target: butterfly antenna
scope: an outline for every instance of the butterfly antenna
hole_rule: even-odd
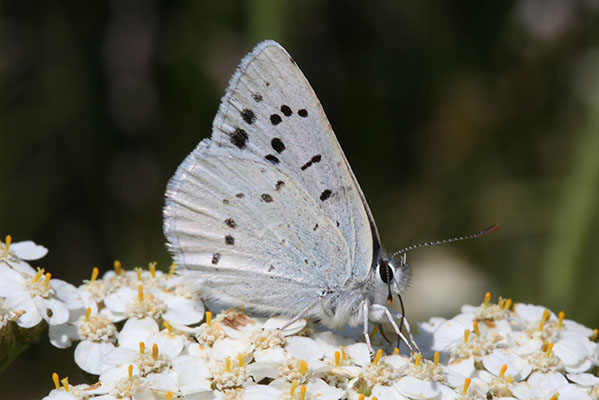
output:
[[[449,243],[459,241],[470,239],[477,238],[490,233],[500,228],[500,225],[495,224],[479,232],[462,236],[442,240],[426,242],[413,245],[407,247],[395,252],[391,258],[393,258],[400,254],[404,254],[414,249],[423,247],[427,247],[436,245]]]

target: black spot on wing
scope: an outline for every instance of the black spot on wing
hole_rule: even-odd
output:
[[[276,137],[271,140],[271,145],[273,149],[279,153],[280,153],[286,149],[285,145],[280,138],[279,138]]]
[[[301,166],[301,170],[305,170],[306,169],[315,163],[317,163],[321,161],[322,157],[320,154],[316,154],[318,155],[313,156],[310,160],[303,165]]]
[[[281,115],[276,114],[272,114],[270,117],[270,122],[271,120],[272,125],[278,125],[282,120],[280,116]]]
[[[265,193],[260,195],[261,199],[261,200],[267,203],[269,203],[273,201],[273,199],[271,195]]]
[[[299,116],[304,118],[308,116],[308,114],[307,110],[303,109],[299,109],[301,110],[298,110],[298,114]]]
[[[243,119],[246,123],[251,125],[252,124],[256,121],[256,117],[255,113],[251,110],[246,108],[247,109],[243,109],[240,113]]]
[[[224,199],[223,198],[222,203],[226,205],[230,204],[229,200],[228,199]]]
[[[244,193],[238,193],[234,196],[236,196],[236,198],[241,198],[245,197]]]
[[[313,231],[316,231],[318,228],[319,227],[318,223],[316,223],[313,228]]]
[[[275,155],[269,154],[264,157],[265,159],[273,164],[277,164],[281,161]]]
[[[211,263],[214,265],[217,265],[219,261],[221,256],[220,253],[214,253],[212,257]]]
[[[287,117],[291,116],[292,115],[292,111],[290,107],[286,105],[282,105],[280,108],[281,112]]]
[[[253,96],[252,97],[254,101],[258,103],[261,102],[262,102],[263,98],[264,97],[260,94],[255,93],[251,95]]]
[[[230,139],[231,143],[240,149],[242,149],[246,147],[246,143],[248,140],[248,136],[247,132],[243,129],[239,128],[236,128],[234,132],[230,135]]]
[[[267,271],[267,272],[271,272],[276,268],[272,265],[270,265]]]
[[[234,245],[235,241],[234,237],[231,235],[227,235],[224,237],[226,245]]]
[[[276,182],[275,187],[275,191],[279,191],[285,184],[285,182],[281,180],[280,180]]]
[[[324,201],[330,197],[332,193],[331,190],[327,189],[321,193],[320,198],[321,201]]]
[[[224,220],[225,224],[229,227],[235,229],[237,226],[235,221],[231,218],[228,218]]]

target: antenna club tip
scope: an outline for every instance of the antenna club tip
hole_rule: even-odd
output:
[[[497,224],[495,224],[491,226],[484,230],[485,234],[490,233],[501,228],[501,225]]]

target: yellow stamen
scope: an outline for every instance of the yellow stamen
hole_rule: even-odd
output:
[[[158,352],[158,347],[156,343],[154,343],[152,347],[152,356],[154,360],[158,360],[159,353]]]
[[[289,390],[289,395],[292,396],[299,385],[299,382],[297,380],[293,380],[291,384],[290,391]]]
[[[69,379],[70,378],[66,377],[62,379],[61,382],[65,391],[68,392],[69,392]]]
[[[113,266],[114,264],[114,270],[116,275],[120,275],[122,272],[122,266],[120,261],[119,260],[115,260]]]
[[[559,396],[560,396],[559,392],[555,393],[549,400],[558,400]]]
[[[139,349],[141,354],[144,354],[145,352],[145,343],[143,342],[139,342]]]
[[[555,343],[550,343],[547,345],[546,356],[548,358],[549,358],[551,354],[554,344]]]
[[[508,366],[506,365],[508,364],[505,364],[501,367],[499,375],[500,378],[503,377],[506,371]]]
[[[131,363],[128,367],[128,376],[130,380],[133,376],[133,366]]]
[[[156,268],[157,262],[153,262],[149,263],[149,270],[151,274],[152,278],[156,278]]]
[[[304,385],[303,384],[300,388],[300,400],[305,400],[306,392],[306,386]]]
[[[484,306],[485,310],[487,308],[489,303],[491,299],[491,294],[490,292],[486,292],[484,302]]]
[[[96,267],[94,267],[92,271],[92,273],[90,281],[93,282],[96,280],[99,274],[99,269]]]
[[[439,360],[439,356],[440,358],[439,352],[435,352],[434,355],[434,366],[435,368],[438,366]]]
[[[564,311],[560,311],[558,315],[558,327],[560,327],[560,329],[563,325],[563,321],[565,317],[565,313]]]
[[[375,357],[373,364],[376,366],[382,357],[383,353],[382,349],[379,349],[376,354]]]
[[[173,333],[173,330],[171,325],[168,320],[164,320],[163,322],[163,326],[166,328],[169,333]]]
[[[462,392],[463,395],[467,395],[466,394],[471,383],[471,379],[469,378],[465,378],[465,380]]]
[[[206,311],[206,323],[209,327],[211,325],[212,315],[213,314],[209,311]]]
[[[347,356],[344,350],[344,346],[340,346],[342,356],[342,360],[346,360],[347,358]]]
[[[593,334],[590,338],[591,341],[594,341],[599,335],[599,329],[595,328],[594,330],[593,328]]]
[[[49,284],[51,277],[51,273],[46,273],[45,276],[45,288],[47,289],[49,288]]]
[[[42,269],[38,267],[37,270],[37,272],[33,279],[33,281],[34,283],[38,281],[44,273],[45,272],[44,269]]]
[[[60,389],[60,383],[59,376],[55,371],[52,375],[52,379],[55,385],[55,387],[57,390]]]
[[[173,395],[173,393],[169,391],[166,396],[166,400],[171,400]]]
[[[337,367],[340,366],[340,361],[341,353],[339,351],[335,351],[335,364]]]
[[[134,269],[136,273],[137,279],[139,281],[141,281],[142,277],[141,278],[142,268],[140,267],[135,267]]]
[[[508,375],[507,379],[507,383],[512,383],[513,381],[513,377],[510,375]]]
[[[169,270],[168,276],[171,277],[174,275],[176,268],[176,264],[173,263],[170,267]]]
[[[498,302],[498,306],[500,309],[504,309],[503,308],[505,302],[505,299],[501,297],[499,297]]]
[[[550,314],[549,310],[545,310],[543,314],[543,316],[539,324],[539,326],[538,330],[541,331],[543,330],[545,322],[550,318]]]
[[[6,235],[5,240],[5,252],[8,252],[9,250],[9,248],[12,242],[12,238],[11,235]]]
[[[512,299],[510,298],[508,298],[505,303],[504,305],[504,309],[506,310],[510,310],[510,308],[512,304]]]
[[[471,331],[467,329],[465,330],[464,331],[464,343],[467,343],[469,338],[470,332]]]
[[[374,326],[373,329],[369,335],[370,339],[371,339],[375,336],[378,331],[378,326]]]
[[[89,319],[91,312],[92,311],[90,307],[89,306],[86,310],[85,318],[85,322],[88,322],[89,320]]]
[[[420,364],[422,358],[422,354],[420,353],[418,353],[415,358],[414,365],[418,367]]]
[[[231,360],[230,356],[227,356],[225,359],[225,370],[226,372],[230,372],[231,370]]]
[[[399,355],[399,348],[397,347],[394,348],[394,353],[395,355]]]
[[[475,334],[480,337],[480,332],[478,324],[478,321],[473,321],[473,326]]]
[[[244,365],[244,353],[239,353],[237,356],[240,368],[241,367],[245,366]]]
[[[338,330],[341,332],[343,330],[343,326],[339,326],[341,327],[338,327]]]
[[[140,302],[143,302],[144,298],[143,289],[142,285],[139,285],[138,288],[138,298]]]
[[[377,400],[379,399],[375,396],[371,397],[371,400]]]
[[[364,400],[365,399],[365,395],[364,394],[360,394],[358,400]]]
[[[305,360],[301,360],[300,363],[300,374],[304,375],[307,372],[308,368],[307,362]]]

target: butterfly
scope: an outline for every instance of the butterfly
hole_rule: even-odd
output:
[[[363,324],[365,340],[372,354],[368,328],[369,322],[390,322],[412,351],[417,347],[411,334],[409,341],[403,336],[396,320],[404,321],[403,315],[390,310],[384,305],[407,288],[411,276],[404,252],[420,245],[412,246],[388,258],[383,253],[377,228],[365,198],[316,95],[294,60],[281,45],[273,41],[265,41],[258,44],[241,62],[231,79],[214,120],[211,138],[202,140],[180,165],[168,184],[164,212],[164,231],[179,271],[198,285],[201,295],[217,302],[263,313],[314,319],[329,327]]]

